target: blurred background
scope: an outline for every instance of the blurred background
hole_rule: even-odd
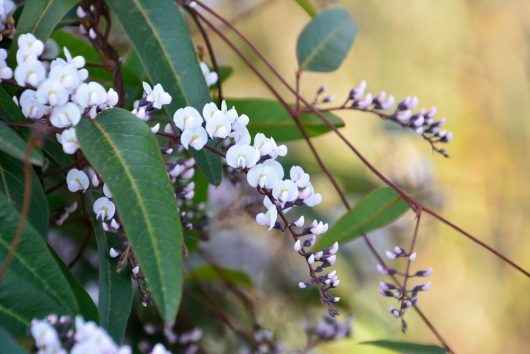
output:
[[[446,128],[455,133],[455,140],[447,146],[450,159],[431,153],[430,147],[418,136],[368,114],[339,113],[346,123],[343,133],[381,170],[425,203],[509,257],[526,269],[530,269],[530,158],[530,3],[526,0],[434,0],[380,1],[316,1],[320,7],[340,5],[349,9],[359,28],[352,50],[340,69],[330,74],[304,73],[300,91],[310,100],[320,84],[326,83],[328,93],[336,95],[338,103],[363,79],[368,82],[368,91],[376,94],[383,90],[401,99],[409,95],[418,95],[421,107],[438,106],[438,116],[447,116]],[[425,215],[420,228],[416,262],[419,269],[433,267],[432,288],[420,297],[419,305],[456,353],[522,353],[530,351],[530,283],[527,278],[454,231]],[[267,327],[275,329],[288,348],[304,344],[302,321],[314,321],[324,312],[313,299],[304,299],[296,285],[305,275],[305,266],[295,254],[286,238],[251,226],[253,216],[235,208],[229,213],[223,211],[223,221],[211,226],[212,241],[205,248],[221,263],[257,274],[258,316]],[[410,331],[403,336],[399,323],[387,312],[393,301],[378,295],[378,282],[384,278],[375,271],[376,262],[361,239],[345,246],[339,254],[338,269],[342,282],[336,293],[341,297],[342,318],[353,316],[353,338],[319,348],[321,353],[387,353],[356,344],[365,340],[388,339],[428,343],[438,342],[412,310],[407,316]],[[294,1],[224,1],[207,2],[232,22],[260,48],[285,78],[294,84],[296,38],[310,18]],[[352,201],[356,200],[382,184],[331,134],[313,140]],[[212,34],[213,42],[220,64],[234,67],[234,73],[224,85],[225,97],[273,97],[239,58]],[[289,145],[292,160],[311,171],[315,184],[325,200],[317,210],[325,220],[334,221],[345,211],[331,186],[322,175],[304,142]],[[413,228],[413,214],[408,213],[392,226],[372,234],[371,238],[381,253],[397,244],[408,247]],[[245,51],[259,68],[267,71],[254,55]],[[273,279],[283,276],[291,280],[280,285]],[[214,348],[221,339],[205,336]],[[279,89],[289,102],[294,100],[286,90]],[[242,44],[226,30],[235,43]]]

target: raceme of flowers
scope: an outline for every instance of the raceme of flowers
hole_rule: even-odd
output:
[[[407,328],[407,324],[403,317],[407,309],[416,305],[418,301],[418,294],[430,288],[430,282],[421,283],[409,288],[410,284],[407,282],[411,278],[422,278],[429,277],[432,273],[432,268],[421,270],[414,272],[410,272],[410,263],[416,259],[416,252],[409,253],[399,246],[395,246],[393,251],[386,251],[386,256],[392,261],[403,259],[408,262],[405,272],[401,272],[394,268],[386,267],[380,264],[377,265],[377,269],[380,273],[385,275],[403,277],[403,285],[400,286],[391,282],[380,282],[380,294],[386,297],[391,297],[396,299],[399,304],[398,308],[392,307],[388,310],[394,317],[401,319],[402,327],[402,331],[406,332]]]
[[[132,354],[131,348],[126,345],[118,346],[103,328],[99,327],[95,322],[86,322],[81,316],[77,316],[74,320],[68,316],[62,316],[50,315],[43,319],[32,319],[30,330],[38,354],[64,354],[68,353],[73,354]],[[150,354],[164,354],[171,353],[161,344],[156,344],[153,348]]]

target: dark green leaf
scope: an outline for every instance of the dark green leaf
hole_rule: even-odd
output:
[[[296,0],[296,1],[298,4],[309,16],[314,17],[318,14],[318,10],[312,0]]]
[[[7,201],[21,213],[22,208],[25,182],[24,181],[24,168],[23,163],[7,155],[0,153],[0,192],[3,193]],[[47,239],[48,221],[49,213],[47,200],[41,185],[37,176],[32,168],[31,173],[31,190],[30,205],[28,215],[28,219],[37,232],[41,235],[43,239]]]
[[[201,170],[211,185],[212,184],[216,186],[220,184],[222,179],[222,163],[218,156],[204,149],[200,150],[190,149],[190,152],[193,158],[195,159],[197,167]],[[211,141],[207,144],[211,145]]]
[[[63,18],[78,2],[78,0],[27,0],[25,4],[24,9],[16,25],[17,35],[13,41],[10,51],[10,62],[14,64],[14,59],[17,48],[17,39],[19,34],[31,33],[41,40],[47,39],[55,28]]]
[[[27,123],[27,119],[23,115],[21,110],[14,102],[11,95],[6,91],[4,87],[0,86],[0,118],[5,121],[20,123]]]
[[[303,138],[294,121],[283,105],[276,101],[263,99],[228,99],[227,103],[229,107],[234,106],[239,114],[247,114],[250,118],[248,128],[252,136],[259,132],[263,133],[268,136],[272,136],[277,141],[288,141]],[[305,114],[300,117],[300,121],[311,138],[331,131],[315,114]],[[331,123],[337,127],[343,127],[344,123],[341,118],[330,113],[324,113],[324,115]]]
[[[99,295],[98,300],[100,312],[100,320],[99,325],[106,329],[109,334],[116,343],[121,343],[124,334],[131,309],[132,301],[132,284],[130,271],[126,269],[118,273],[117,268],[119,260],[109,257],[109,251],[111,247],[119,249],[122,244],[120,237],[115,234],[106,234],[101,225],[101,221],[95,219],[95,215],[91,212],[93,226],[98,246],[99,262]],[[97,197],[94,193],[88,192],[87,199],[89,206],[93,204]]]
[[[389,187],[384,187],[371,192],[358,202],[353,208],[343,215],[329,231],[320,239],[315,246],[316,250],[332,245],[336,240],[340,243],[345,243],[351,241],[364,234],[387,225],[394,221],[409,209],[408,205],[400,196],[396,191]]]
[[[396,352],[410,354],[446,354],[447,350],[441,347],[434,345],[429,345],[404,342],[385,340],[377,340],[373,341],[360,342],[360,344],[366,345],[370,345],[392,350]]]
[[[193,281],[202,281],[221,280],[225,280],[235,284],[249,286],[247,287],[252,287],[253,285],[252,281],[249,276],[245,273],[240,271],[221,267],[212,265],[204,265],[196,268],[190,271],[187,276],[187,279]]]
[[[157,141],[147,125],[125,110],[119,109],[112,109],[101,113],[96,120],[83,119],[75,129],[82,149],[90,163],[98,172],[109,186],[122,223],[148,282],[149,288],[162,315],[167,321],[175,317],[180,302],[182,287],[182,234],[179,216],[174,195]]]
[[[14,131],[10,128],[4,124],[0,124],[0,151],[1,151],[21,161],[24,161],[27,148],[27,143]],[[29,157],[30,162],[35,165],[42,166],[43,160],[42,154],[38,149],[33,149]]]
[[[53,250],[50,250],[69,285],[71,290],[75,297],[78,305],[79,310],[79,314],[81,314],[85,320],[93,321],[98,323],[98,309],[85,289],[79,282],[74,275],[67,266],[59,257]]]
[[[26,351],[21,348],[18,344],[4,329],[0,328],[0,349],[1,347],[3,353],[14,354],[26,354]]]
[[[0,285],[0,323],[14,335],[23,335],[32,318],[37,317],[43,317],[51,313],[62,314],[74,314],[79,312],[76,300],[67,282],[53,257],[48,250],[47,245],[31,224],[25,222],[22,235],[12,262]],[[8,201],[2,193],[0,193],[0,260],[5,260],[15,235],[17,226],[21,215]]]
[[[185,106],[192,106],[201,111],[204,105],[210,101],[210,95],[200,68],[191,38],[187,27],[177,5],[174,0],[108,0],[107,2],[117,17],[127,33],[153,85],[159,82],[173,98],[171,104],[165,107],[170,118],[176,110]],[[199,169],[209,178],[220,174],[220,157],[210,152],[204,152],[195,156]],[[215,163],[205,161],[206,155],[210,155],[207,159],[219,161]],[[202,170],[204,168],[217,168],[217,171]],[[208,180],[213,184],[218,184],[218,180]]]
[[[332,8],[323,11],[308,23],[298,38],[296,52],[298,62],[300,69],[304,70],[320,72],[329,72],[335,70],[341,65],[352,45],[356,32],[356,26],[348,11],[343,8]]]

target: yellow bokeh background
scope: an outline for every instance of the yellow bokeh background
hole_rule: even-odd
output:
[[[399,99],[409,95],[418,95],[421,107],[437,106],[439,115],[448,117],[446,128],[454,132],[455,140],[447,146],[449,160],[431,153],[429,146],[413,133],[391,130],[374,116],[356,113],[339,113],[346,123],[343,133],[383,172],[406,185],[409,190],[445,216],[512,259],[526,269],[530,268],[530,2],[526,0],[434,0],[382,1],[353,0],[332,2],[329,6],[342,5],[350,11],[358,26],[358,33],[352,50],[339,70],[328,74],[304,73],[301,92],[309,99],[321,83],[327,83],[328,90],[341,100],[362,78],[368,82],[368,90],[375,94],[384,89]],[[530,283],[526,277],[454,231],[424,215],[418,247],[418,267],[433,266],[432,289],[420,297],[420,306],[457,353],[530,353]],[[401,334],[399,324],[386,311],[391,302],[377,295],[377,285],[381,277],[374,272],[370,281],[357,284],[350,264],[340,258],[338,265],[342,280],[338,293],[354,310],[353,338],[319,349],[323,353],[387,353],[355,344],[362,341],[382,338],[437,344],[436,339],[412,311],[407,315],[410,329],[406,335]],[[237,16],[258,5],[258,1],[214,2],[214,6],[254,42],[286,78],[293,84],[296,67],[295,47],[297,36],[310,18],[292,1],[280,0],[271,2],[244,16]],[[224,86],[228,97],[273,97],[267,90],[223,43],[214,39],[220,63],[232,65],[236,71]],[[366,169],[333,135],[329,134],[314,141],[334,172],[343,175],[363,175],[376,185],[382,185]],[[324,208],[336,216],[344,211],[329,184],[320,177],[318,186],[325,198]],[[315,167],[304,143],[289,145],[297,159]],[[409,215],[400,220],[401,234],[396,240],[408,245],[413,216]],[[375,263],[360,240],[353,254],[366,254],[367,267],[371,269]],[[249,51],[244,50],[261,69],[265,68]],[[286,90],[279,89],[289,101],[293,100]],[[379,243],[377,248],[384,252],[385,243]],[[277,87],[279,82],[266,74]],[[386,237],[383,233],[372,237]]]

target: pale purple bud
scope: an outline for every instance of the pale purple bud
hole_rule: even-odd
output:
[[[401,314],[399,310],[395,308],[394,309],[393,307],[389,309],[389,311],[393,316],[397,318],[401,317]]]
[[[396,259],[396,254],[392,252],[387,250],[386,253],[386,255],[389,259],[394,260]]]
[[[89,38],[93,40],[95,40],[97,36],[96,32],[92,29],[94,28],[90,28],[89,32],[88,33]]]
[[[427,268],[429,269],[417,271],[415,274],[417,276],[426,277],[432,275],[433,270],[431,269],[433,268]]]
[[[414,252],[409,256],[409,260],[412,261],[414,261],[416,258],[416,253]]]
[[[297,252],[299,252],[302,248],[301,240],[297,240],[294,245],[294,250]]]
[[[109,252],[109,256],[112,258],[115,258],[119,256],[120,254],[120,252],[113,248],[110,248]]]
[[[313,254],[311,254],[308,258],[307,260],[308,264],[313,264],[315,261],[315,255]]]
[[[299,288],[303,289],[309,287],[310,285],[310,283],[308,282],[299,282],[298,287],[299,285]]]
[[[132,272],[135,276],[136,275],[139,273],[140,269],[139,265],[136,265],[136,266],[132,268]]]
[[[295,221],[294,220],[294,225],[298,227],[303,227],[304,225],[305,220],[303,215],[301,216]]]

